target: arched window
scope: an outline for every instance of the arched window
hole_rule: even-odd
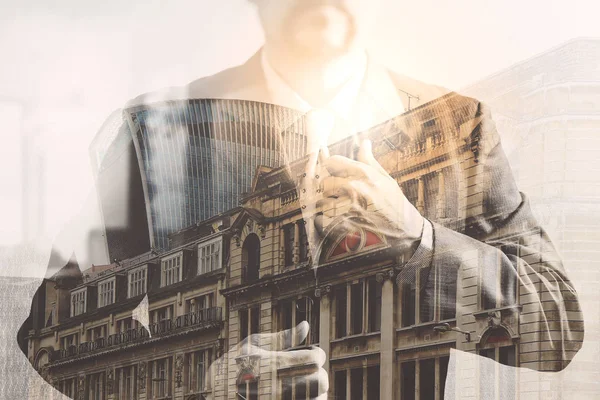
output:
[[[497,399],[495,390],[497,382],[501,382],[506,387],[502,398],[512,399],[517,397],[514,391],[516,387],[516,373],[514,369],[506,368],[502,365],[513,367],[518,366],[518,356],[516,346],[507,330],[501,326],[497,326],[484,333],[480,343],[478,352],[480,356],[478,372],[479,378],[479,388],[480,398],[491,399]]]
[[[250,234],[245,239],[242,250],[242,283],[251,283],[256,281],[259,277],[260,255],[260,240],[256,234]]]

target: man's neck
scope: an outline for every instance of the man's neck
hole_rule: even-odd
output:
[[[320,57],[298,57],[285,51],[280,51],[271,47],[267,44],[265,48],[267,60],[271,66],[280,76],[300,97],[313,106],[319,107],[328,103],[338,92],[341,86],[359,71],[356,69],[365,64],[366,51],[361,48],[355,48],[348,52],[339,56],[330,58]]]

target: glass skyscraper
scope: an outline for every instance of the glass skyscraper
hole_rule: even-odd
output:
[[[95,163],[98,188],[110,257],[120,259],[154,248],[158,250],[168,248],[168,235],[237,206],[241,195],[249,190],[258,166],[276,167],[302,156],[305,151],[303,114],[290,109],[265,103],[237,100],[205,99],[190,99],[163,102],[127,108],[107,122],[92,144],[91,152]]]

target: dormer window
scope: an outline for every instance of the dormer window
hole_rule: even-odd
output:
[[[223,238],[219,237],[209,241],[198,244],[198,273],[199,275],[213,271],[221,268],[222,239]]]
[[[161,261],[161,287],[167,286],[182,281],[183,259],[183,252],[179,252],[166,258]]]
[[[115,277],[102,281],[98,282],[98,308],[106,306],[115,303]]]
[[[73,291],[71,294],[71,309],[70,316],[73,317],[82,314],[86,312],[87,298],[87,288],[83,288]]]
[[[133,269],[128,272],[128,298],[139,296],[147,292],[147,265],[144,265]]]

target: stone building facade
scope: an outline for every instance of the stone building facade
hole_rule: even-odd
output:
[[[301,159],[283,168],[257,167],[251,189],[241,200],[240,206],[170,235],[168,251],[146,253],[105,267],[95,266],[81,274],[75,261],[46,283],[34,300],[34,325],[28,336],[28,356],[40,373],[63,393],[80,400],[152,399],[281,399],[302,400],[314,397],[315,387],[294,380],[295,370],[282,370],[252,354],[244,353],[242,343],[249,335],[279,332],[305,320],[312,326],[307,339],[301,343],[275,343],[266,335],[259,336],[261,348],[319,346],[327,356],[324,368],[329,374],[330,394],[339,399],[443,399],[452,348],[499,362],[486,365],[485,375],[497,376],[500,364],[552,371],[565,367],[561,352],[572,349],[552,349],[540,328],[543,317],[536,298],[516,281],[507,280],[499,266],[495,271],[498,286],[483,293],[477,250],[463,254],[463,266],[452,279],[442,279],[442,270],[418,269],[413,282],[396,282],[407,262],[377,226],[367,224],[349,233],[325,235],[319,253],[311,251],[303,215],[303,193],[296,190],[305,170],[306,159]],[[375,155],[423,216],[462,233],[470,228],[468,221],[486,211],[483,192],[487,184],[480,162],[489,144],[482,143],[460,124],[448,128],[430,108],[417,108],[393,121],[370,130]],[[503,238],[502,243],[519,242],[528,236],[528,254],[515,254],[535,268],[545,255],[534,245],[541,232],[535,231]],[[495,389],[477,379],[483,367],[475,365],[467,386],[473,398],[489,398]],[[349,212],[350,204],[341,201],[328,209],[319,209],[330,227]],[[449,101],[456,115],[470,115],[475,101],[451,94],[439,101]],[[332,154],[353,155],[353,141],[346,140],[331,147]],[[416,140],[402,146],[406,126],[419,130]],[[511,376],[514,398],[519,394],[518,374]],[[560,329],[560,321],[550,321],[551,330]],[[367,211],[375,211],[372,204],[366,204]],[[501,261],[485,260],[490,266]]]

